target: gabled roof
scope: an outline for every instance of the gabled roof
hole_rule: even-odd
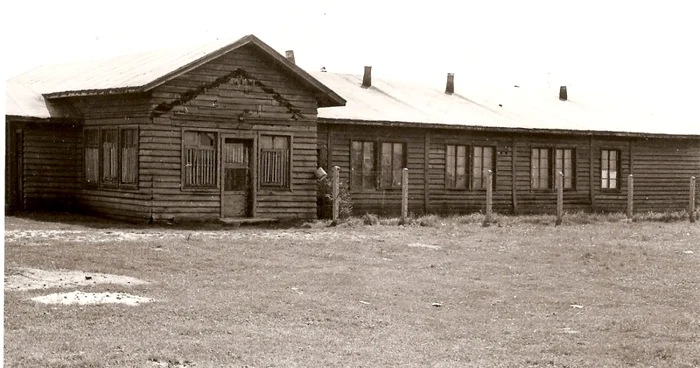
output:
[[[346,106],[319,109],[318,115],[319,119],[338,122],[351,121],[368,124],[376,123],[409,125],[421,127],[463,127],[473,129],[502,130],[537,130],[545,132],[584,132],[632,135],[673,135],[700,136],[700,115],[684,114],[652,114],[644,112],[644,107],[596,98],[593,93],[576,89],[569,90],[567,101],[559,101],[559,88],[498,87],[479,85],[457,84],[452,95],[444,93],[444,84],[429,85],[425,83],[401,81],[372,77],[372,87],[362,88],[362,75],[339,74],[324,72],[311,72],[314,77],[347,99]]]
[[[248,35],[232,43],[221,41],[199,46],[151,51],[120,56],[106,59],[42,66],[8,80],[8,99],[18,100],[22,97],[27,97],[26,92],[31,89],[49,99],[64,97],[145,92],[229,52],[246,45],[253,45],[265,53],[276,63],[289,72],[317,93],[320,106],[343,106],[345,100],[300,68],[253,35]],[[35,111],[30,109],[25,112],[37,115],[44,112],[39,109]],[[26,90],[20,91],[17,85],[25,86]],[[11,98],[10,94],[17,94]],[[31,98],[36,100],[36,95]]]

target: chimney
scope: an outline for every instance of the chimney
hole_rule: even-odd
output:
[[[561,86],[560,89],[559,95],[559,99],[562,101],[566,101],[568,97],[567,94],[567,90],[566,86]]]
[[[286,58],[292,63],[295,64],[295,60],[294,51],[292,50],[287,50],[285,53]]]
[[[447,75],[447,79],[445,93],[448,94],[453,94],[454,92],[454,73],[448,73]]]
[[[370,66],[365,66],[364,69],[364,73],[362,85],[363,88],[369,88],[371,85],[371,71],[372,67]]]

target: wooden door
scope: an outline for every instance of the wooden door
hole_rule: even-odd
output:
[[[14,137],[10,137],[10,162],[5,163],[10,167],[10,183],[8,183],[10,187],[10,198],[6,198],[9,202],[9,212],[23,211],[24,207],[24,199],[23,162],[24,158],[23,145],[23,131],[19,129],[14,132]]]
[[[252,161],[251,156],[252,140],[246,139],[224,138],[222,153],[223,193],[223,217],[250,217],[252,204]]]

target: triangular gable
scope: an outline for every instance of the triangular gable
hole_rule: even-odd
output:
[[[345,100],[337,94],[253,35],[249,35],[229,44],[215,43],[195,48],[172,50],[159,50],[122,56],[99,61],[92,61],[40,67],[10,80],[16,83],[30,85],[49,99],[68,97],[147,92],[173,79],[223,55],[246,45],[253,45],[272,59],[277,64],[293,75],[302,83],[315,92],[319,107],[340,106],[345,105]]]

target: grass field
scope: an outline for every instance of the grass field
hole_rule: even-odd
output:
[[[25,267],[47,270],[65,269],[129,276],[150,282],[144,285],[127,286],[107,284],[66,289],[5,291],[5,366],[10,367],[361,367],[700,367],[700,225],[686,222],[628,222],[614,216],[554,226],[552,218],[500,218],[500,224],[483,228],[475,217],[418,219],[408,226],[383,225],[367,226],[360,219],[332,228],[322,224],[293,228],[173,228],[124,225],[78,217],[6,217],[5,276]],[[57,291],[126,292],[156,301],[139,305],[55,305],[33,302],[30,298]]]

